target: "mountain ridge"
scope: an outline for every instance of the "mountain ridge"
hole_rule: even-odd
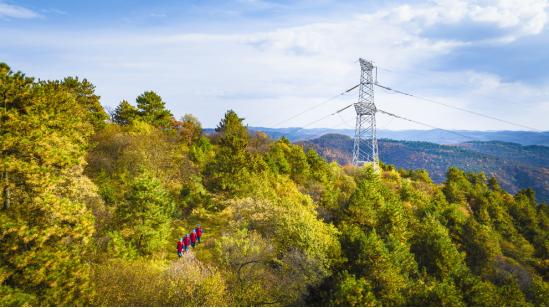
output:
[[[393,130],[377,129],[377,135],[379,139],[385,138],[389,139],[407,141],[423,141],[440,144],[457,144],[470,141],[499,141],[516,143],[522,145],[538,145],[549,146],[549,131],[538,132],[526,131],[511,131],[507,130],[493,131],[446,130],[437,129],[427,130]],[[283,136],[294,142],[314,139],[330,133],[335,133],[353,137],[355,133],[353,129],[312,128],[301,128],[297,127],[281,128],[274,128],[247,126],[251,132],[262,131],[269,135],[272,139],[277,139]],[[215,130],[212,128],[206,128],[205,132],[210,133]]]
[[[378,140],[380,159],[385,163],[394,165],[399,168],[408,169],[424,169],[428,170],[433,180],[438,183],[445,181],[448,168],[453,166],[458,167],[470,172],[484,172],[488,177],[495,176],[506,190],[515,193],[523,188],[532,187],[536,193],[540,201],[549,203],[549,147],[543,146],[524,146],[514,143],[496,141],[482,142],[469,142],[453,145],[442,145],[428,142],[408,141],[402,141],[387,139]],[[336,161],[343,165],[351,163],[353,139],[345,135],[333,134],[328,134],[319,138],[298,142],[307,148],[312,148],[329,161]]]

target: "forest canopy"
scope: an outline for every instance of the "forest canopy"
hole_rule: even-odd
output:
[[[108,306],[409,306],[549,306],[549,208],[536,202],[534,191],[525,189],[512,196],[501,188],[496,179],[450,167],[444,184],[434,184],[425,170],[401,170],[382,163],[378,174],[369,166],[356,167],[327,162],[313,150],[306,150],[284,138],[273,140],[263,133],[249,133],[244,119],[231,109],[225,113],[213,134],[204,134],[199,120],[190,114],[176,120],[159,93],[147,90],[131,103],[124,99],[110,115],[104,109],[91,81],[71,77],[57,81],[37,80],[0,63],[1,150],[0,271],[0,305],[66,306],[77,305]],[[203,242],[180,259],[174,247],[179,238],[200,223],[204,228]]]

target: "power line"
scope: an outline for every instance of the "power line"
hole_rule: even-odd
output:
[[[340,113],[336,113],[340,119],[342,124],[344,125],[348,128],[350,129],[354,129],[354,127],[350,125],[349,124],[341,115]]]
[[[476,111],[454,106],[449,104],[424,97],[399,90],[382,85],[374,81],[372,84],[391,93],[399,94],[422,100],[449,108],[457,110],[504,123],[515,126],[524,128],[535,131],[542,132],[541,130],[525,125],[478,112]],[[271,127],[275,128],[282,124],[294,119],[335,99],[346,94],[359,87],[360,83],[351,88],[325,100],[292,116],[273,125]],[[403,117],[377,108],[376,111],[389,116],[425,126],[434,129],[442,130],[468,139],[479,139],[473,136],[469,136],[450,130],[444,129],[422,122]],[[352,103],[342,108],[333,113],[308,123],[299,128],[288,132],[288,134],[294,134],[333,115],[338,115],[343,123],[344,121],[339,114],[345,110],[356,104]]]
[[[467,109],[455,106],[438,101],[434,100],[424,97],[412,94],[398,90],[382,85],[376,82],[375,85],[383,89],[399,94],[407,96],[426,101],[432,103],[447,107],[453,109],[483,117],[504,123],[519,127],[526,128],[533,131],[542,132],[542,131],[536,128],[503,119],[492,116]]]
[[[414,120],[385,111],[378,108],[376,108],[376,112],[379,112],[386,115],[396,118],[408,121],[414,123],[418,124],[434,129],[442,130],[468,139],[474,139],[481,140],[474,136],[468,136],[454,131],[441,128],[422,122]],[[351,104],[349,105],[344,107],[333,113],[331,114],[334,115],[339,115],[339,113],[345,110],[354,105],[355,104]]]
[[[467,139],[473,139],[482,140],[474,136],[470,136],[456,132],[456,131],[449,130],[434,126],[427,123],[415,120],[395,114],[381,109],[376,109],[376,112],[378,112],[394,118],[400,119],[421,125],[434,129],[438,129]],[[304,129],[309,126],[319,122],[331,116],[338,115],[343,111],[354,105],[354,103],[340,109],[334,113],[323,116],[323,117],[308,123],[301,127],[289,132],[288,134],[293,134],[298,132]],[[343,121],[341,117],[339,118]]]
[[[348,108],[349,107],[354,105],[354,103],[353,103],[336,112],[329,114],[326,115],[321,118],[318,119],[310,122],[304,125],[303,126],[289,132],[288,133],[288,134],[292,133],[292,134],[300,131],[308,127],[309,126],[319,122],[328,118],[332,116],[336,115],[340,112]],[[358,85],[350,89],[351,90],[357,87]],[[342,120],[344,119],[339,118]]]
[[[351,104],[338,110],[331,115],[334,115],[339,114],[341,112],[345,110],[354,105],[354,104],[355,103]]]
[[[382,68],[378,66],[378,69],[391,73],[398,75],[407,74],[415,75],[424,79],[429,78],[434,74],[436,75],[436,79],[444,81],[445,83],[449,83],[453,85],[458,84],[468,87],[475,82],[468,82],[461,78],[455,79],[436,71],[432,70],[422,70],[424,71],[414,69],[414,71],[406,70],[398,70],[392,69]],[[500,102],[516,103],[516,101],[508,97],[503,95],[499,95],[480,93],[476,92],[474,95],[475,97],[480,96],[492,100],[496,100]],[[507,89],[513,87],[508,84],[501,84],[499,88]],[[523,102],[526,104],[532,104],[532,102]]]
[[[325,119],[334,115],[335,114],[329,114],[321,118],[314,121],[308,123],[301,127],[289,132],[293,134],[302,130],[309,126],[321,121]]]
[[[300,116],[327,103],[341,96],[345,95],[358,87],[361,84],[357,84],[351,88],[344,91],[332,97],[325,100],[320,103],[313,106],[294,115],[290,117],[275,124],[270,126],[271,127],[275,128],[282,124],[287,122]]]
[[[350,123],[348,123],[344,121],[339,122],[341,123],[331,126],[331,128],[326,128],[316,133],[317,135],[321,136],[327,133],[333,132],[334,129],[339,128],[343,126],[346,126],[342,129],[346,129],[345,127]]]
[[[468,139],[479,139],[473,136],[469,136],[450,130],[444,129],[422,122],[414,120],[401,116],[379,109],[377,109],[377,112],[396,118],[408,121],[414,123],[418,124],[434,129],[442,130]]]

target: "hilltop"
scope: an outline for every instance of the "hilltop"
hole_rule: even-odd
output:
[[[512,143],[495,141],[484,142],[472,141],[449,146],[425,142],[401,141],[382,139],[378,141],[380,159],[385,163],[394,165],[398,168],[411,169],[426,169],[436,183],[441,183],[446,180],[446,173],[449,167],[454,166],[470,172],[483,172],[488,176],[495,176],[505,190],[515,193],[524,188],[531,187],[535,190],[540,201],[549,202],[549,147],[541,146],[524,146]],[[313,148],[329,161],[336,161],[343,165],[352,163],[352,156],[353,140],[348,136],[336,134],[328,134],[318,138],[301,142],[304,146]]]
[[[496,178],[454,167],[446,169],[446,181],[437,185],[425,170],[408,170],[381,163],[379,173],[368,166],[342,166],[326,160],[316,151],[282,138],[276,140],[261,132],[250,132],[244,119],[232,110],[227,111],[212,134],[204,134],[200,121],[190,114],[177,121],[159,93],[145,90],[131,103],[123,99],[111,115],[106,113],[92,83],[84,79],[35,80],[0,63],[0,98],[6,106],[0,131],[2,167],[0,225],[0,306],[549,306],[548,266],[549,262],[549,207],[536,201],[535,191],[526,188],[514,193],[503,190]],[[508,160],[518,161],[521,149],[514,145],[497,144],[497,149],[473,143],[469,148],[384,141],[383,153],[409,153],[413,163],[437,157],[460,157],[472,151],[472,162],[511,146],[508,156],[499,161],[503,168]],[[182,258],[177,254],[177,241],[199,224],[204,228],[203,241]],[[525,160],[545,165],[544,148],[532,148]],[[328,135],[321,144],[346,145],[348,137]],[[326,156],[329,146],[318,150]],[[426,152],[416,150],[422,147],[432,147]]]

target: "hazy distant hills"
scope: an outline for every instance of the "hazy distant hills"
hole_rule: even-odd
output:
[[[382,130],[378,130],[378,139],[384,138],[396,140],[415,141],[423,141],[441,144],[456,144],[471,141],[500,141],[517,143],[523,145],[542,145],[549,146],[549,131],[545,132],[513,131],[463,131],[459,130],[455,131],[458,135],[449,131],[435,129],[431,130],[404,130],[400,131]],[[317,138],[323,135],[333,133],[345,135],[352,137],[355,131],[351,129],[340,129],[318,128],[309,129],[291,128],[276,128],[248,127],[252,131],[263,131],[273,138],[277,138],[284,136],[293,141],[299,141]]]
[[[543,146],[524,146],[513,143],[493,141],[487,142],[469,142],[453,145],[441,145],[427,142],[401,141],[382,139],[378,142],[380,158],[383,162],[407,169],[427,169],[435,182],[444,182],[447,169],[452,165],[468,171],[483,172],[488,176],[494,176],[499,180],[502,187],[513,193],[522,188],[530,187],[535,190],[539,201],[549,202],[549,147]],[[300,142],[306,147],[312,147],[328,160],[344,164],[351,163],[353,139],[347,136],[338,134],[328,134],[318,138]]]
[[[459,135],[446,130],[410,130],[400,131],[378,130],[380,160],[404,169],[427,169],[434,181],[439,183],[444,181],[447,169],[452,165],[468,171],[482,171],[489,176],[495,176],[506,190],[514,193],[523,188],[531,187],[537,192],[538,200],[549,203],[549,132],[503,131],[456,131]],[[318,128],[312,129],[247,127],[251,131],[263,131],[275,140],[283,136],[294,142],[300,143],[308,147],[312,147],[327,159],[344,164],[351,162],[354,130],[348,129],[328,129]],[[205,129],[206,133],[210,133],[214,129]]]

